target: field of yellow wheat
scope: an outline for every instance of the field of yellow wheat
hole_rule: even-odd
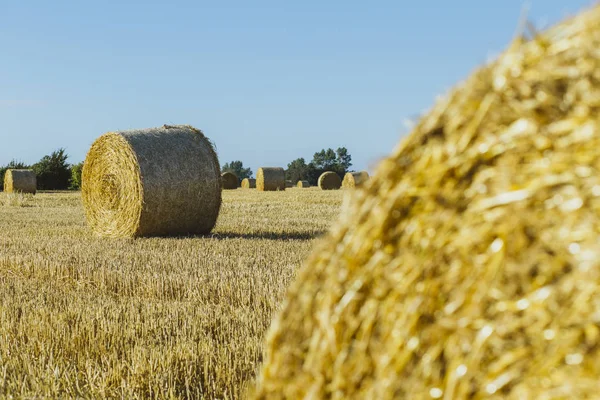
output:
[[[281,192],[262,192],[241,189],[223,192],[223,204],[216,228],[210,235],[180,238],[106,239],[96,238],[87,227],[79,193],[66,192],[17,195],[0,194],[0,396],[32,397],[213,398],[241,398],[254,378],[261,362],[263,339],[274,312],[279,307],[286,289],[316,239],[326,231],[339,213],[344,192],[294,188]]]

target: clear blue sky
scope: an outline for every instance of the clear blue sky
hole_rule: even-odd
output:
[[[397,1],[160,1],[82,1],[0,0],[0,165],[14,159],[32,163],[57,148],[65,146],[72,162],[82,161],[93,140],[106,131],[158,126],[164,124],[191,124],[203,130],[216,144],[221,163],[239,159],[255,171],[260,166],[283,166],[299,156],[311,160],[313,153],[323,148],[346,146],[352,155],[355,169],[371,168],[377,160],[389,153],[407,131],[402,122],[432,106],[435,96],[444,92],[490,56],[505,48],[513,36],[525,2],[513,0]],[[591,4],[590,0],[529,0],[529,17],[538,27],[553,23]]]

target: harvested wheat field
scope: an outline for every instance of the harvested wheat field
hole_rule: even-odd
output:
[[[225,191],[217,225],[209,235],[194,237],[122,239],[99,238],[87,227],[79,193],[39,193],[35,196],[0,193],[0,382],[0,397],[53,398],[241,398],[256,375],[262,358],[262,345],[265,333],[288,285],[317,237],[327,230],[339,213],[343,193],[307,189],[281,192]]]

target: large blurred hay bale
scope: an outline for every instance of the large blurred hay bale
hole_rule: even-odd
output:
[[[336,190],[340,188],[342,183],[341,179],[336,172],[328,171],[323,173],[322,173],[318,179],[318,187],[323,190]]]
[[[256,188],[256,179],[252,178],[244,178],[241,183],[241,187],[245,189]]]
[[[36,193],[37,183],[36,175],[31,169],[7,169],[4,175],[3,191],[9,193],[29,193],[34,194]]]
[[[361,171],[359,172],[350,172],[346,173],[342,182],[342,188],[347,189],[351,189],[362,185],[368,181],[370,177],[367,171]]]
[[[314,251],[295,281],[268,335],[264,365],[256,398],[532,398],[597,398],[600,391],[600,76],[600,8],[595,8],[527,42],[519,40],[494,63],[479,70],[439,102],[389,158],[382,162],[367,189],[353,193],[353,198],[338,223]]]
[[[231,172],[225,172],[221,174],[222,188],[226,190],[237,189],[239,180],[238,181],[238,177],[233,173]]]
[[[300,180],[299,182],[298,180],[297,187],[300,188],[306,188],[310,187],[310,183],[308,181],[304,180]]]
[[[214,227],[221,205],[220,169],[218,160],[212,144],[201,131],[189,126],[163,126],[165,127],[106,133],[94,142],[87,155],[82,172],[82,197],[88,222],[94,232],[101,236],[120,237],[163,235],[198,234],[208,233]]]
[[[286,186],[285,181],[285,173],[283,168],[279,167],[262,167],[257,170],[256,185],[257,190],[262,191],[270,191],[285,190]]]

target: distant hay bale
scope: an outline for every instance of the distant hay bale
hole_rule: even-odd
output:
[[[480,69],[436,104],[388,159],[382,161],[366,190],[356,191],[337,224],[315,250],[299,272],[267,336],[264,362],[255,398],[476,399],[520,399],[597,398],[600,391],[600,123],[600,79],[600,6],[526,41],[519,39],[496,61]]]
[[[270,191],[285,190],[286,186],[285,179],[285,173],[283,168],[279,167],[263,167],[258,169],[257,173],[256,182],[256,187],[258,191]]]
[[[93,143],[87,155],[82,172],[82,198],[88,223],[94,232],[104,237],[127,237],[210,233],[215,224],[221,204],[220,169],[218,159],[212,144],[201,131],[190,126],[165,126],[158,128],[105,133]]]
[[[235,189],[237,189],[239,180],[238,179],[238,178],[234,173],[230,172],[225,172],[221,174],[222,188],[226,190]]]
[[[310,185],[308,181],[304,180],[300,180],[299,182],[298,180],[297,187],[300,188],[306,188],[310,187]]]
[[[286,188],[293,188],[294,186],[293,182],[290,180],[286,180],[285,183]]]
[[[241,187],[245,189],[256,188],[256,179],[252,178],[244,178],[241,183]]]
[[[9,169],[5,171],[3,189],[6,193],[28,193],[35,194],[37,186],[36,174],[31,169]]]
[[[342,182],[342,188],[347,189],[351,189],[360,186],[365,183],[369,180],[369,176],[368,172],[364,171],[358,172],[350,172],[346,173]]]
[[[323,190],[336,190],[340,188],[342,181],[337,173],[330,171],[322,173],[318,180],[318,187]]]

